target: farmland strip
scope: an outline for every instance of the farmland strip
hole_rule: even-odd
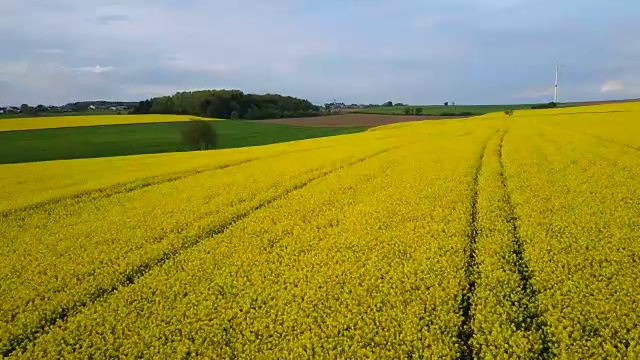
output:
[[[226,222],[213,228],[208,228],[188,238],[177,248],[166,250],[158,257],[143,263],[123,274],[123,281],[106,288],[98,288],[84,299],[61,308],[47,316],[37,327],[10,337],[6,341],[0,353],[3,356],[9,356],[18,351],[24,350],[31,343],[44,334],[53,326],[65,321],[86,306],[109,296],[115,292],[133,284],[152,270],[175,258],[187,250],[196,246],[203,240],[224,233],[228,228],[247,217],[256,211],[284,198],[288,195],[307,186],[311,183],[346,167],[350,167],[396,148],[391,147],[360,158],[345,165],[327,170],[320,170],[310,177],[294,185],[283,192],[272,197],[231,218]]]

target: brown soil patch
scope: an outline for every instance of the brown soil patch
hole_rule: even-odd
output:
[[[429,120],[457,119],[466,117],[423,116],[409,116],[387,115],[359,114],[345,114],[343,115],[337,115],[303,118],[292,118],[264,120],[254,120],[254,122],[281,124],[296,126],[321,127],[372,127],[402,122]]]

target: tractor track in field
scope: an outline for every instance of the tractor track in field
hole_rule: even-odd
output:
[[[546,124],[547,126],[554,127],[561,129],[568,132],[576,132],[582,135],[586,136],[591,137],[598,140],[627,148],[633,150],[640,152],[640,147],[635,146],[622,142],[614,140],[597,135],[575,129],[568,129],[560,125],[556,124]]]
[[[45,317],[39,327],[33,328],[9,338],[8,345],[0,350],[0,358],[12,356],[25,351],[30,344],[34,343],[37,339],[46,334],[54,327],[65,322],[88,306],[99,301],[103,301],[116,292],[133,285],[153,270],[162,266],[169,261],[175,259],[183,253],[200,244],[205,240],[222,234],[235,224],[247,218],[257,211],[285,198],[292,193],[343,169],[348,168],[398,148],[398,145],[375,152],[343,165],[327,170],[314,170],[319,173],[274,196],[233,217],[224,223],[187,238],[180,247],[166,251],[160,256],[150,260],[124,273],[124,280],[110,287],[98,289],[91,294],[86,299],[59,309]]]
[[[596,135],[578,130],[575,130],[579,133],[596,139],[605,142],[610,143],[640,152],[640,147],[637,147],[621,142],[606,138]]]
[[[504,139],[508,131],[504,131],[501,135],[498,151],[500,170],[499,176],[507,203],[508,215],[507,221],[510,226],[512,245],[513,262],[511,265],[515,269],[520,281],[520,289],[523,300],[518,307],[520,313],[518,317],[518,322],[514,324],[517,330],[532,331],[540,335],[541,347],[535,355],[536,359],[549,359],[554,357],[554,343],[548,330],[548,325],[541,314],[537,290],[532,283],[533,274],[526,260],[524,243],[521,238],[515,208],[508,190],[508,185],[504,163],[503,152]]]
[[[471,209],[468,238],[466,252],[466,259],[464,272],[465,288],[462,293],[458,306],[462,316],[462,320],[457,331],[457,341],[460,348],[459,360],[469,360],[474,359],[474,354],[472,340],[474,333],[472,325],[473,321],[472,302],[475,292],[478,273],[479,272],[476,255],[478,228],[477,217],[478,213],[477,208],[478,198],[479,182],[483,161],[489,143],[494,134],[484,144],[477,160],[472,183],[472,192],[470,200],[471,205]]]
[[[477,239],[479,231],[478,216],[478,200],[480,176],[483,170],[483,162],[487,154],[489,143],[496,136],[500,137],[497,152],[499,159],[499,180],[503,187],[506,201],[508,215],[505,220],[509,225],[512,248],[506,251],[512,254],[514,259],[510,265],[517,275],[520,283],[518,306],[520,312],[516,321],[512,324],[516,329],[536,333],[540,336],[541,345],[534,357],[538,359],[549,359],[554,357],[554,342],[551,338],[547,324],[540,311],[538,293],[532,282],[533,275],[526,260],[524,244],[519,234],[518,220],[515,214],[515,208],[509,195],[503,157],[503,147],[504,139],[508,131],[504,131],[492,136],[483,147],[476,166],[472,184],[471,209],[467,247],[465,252],[467,257],[464,270],[465,286],[458,305],[462,319],[457,332],[457,342],[460,348],[458,359],[467,360],[478,358],[482,355],[473,345],[474,331],[473,327],[474,317],[473,305],[477,284],[481,276],[477,256]]]
[[[66,195],[42,201],[12,209],[0,211],[0,219],[16,216],[26,217],[28,212],[37,211],[50,207],[58,206],[64,203],[69,206],[92,201],[99,199],[104,199],[119,195],[133,192],[147,188],[161,185],[185,179],[205,173],[222,170],[239,166],[261,160],[285,156],[293,152],[285,152],[267,156],[248,158],[248,159],[210,167],[203,167],[179,171],[122,183],[115,184],[96,189],[85,190],[71,195]],[[322,149],[331,146],[320,147],[296,151],[297,153]]]

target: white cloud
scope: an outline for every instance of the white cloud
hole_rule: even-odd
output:
[[[624,85],[622,81],[616,80],[609,80],[603,84],[600,90],[602,93],[609,92],[619,92],[624,90],[625,89]]]
[[[95,98],[115,98],[119,97],[110,82],[103,76],[87,76],[70,68],[65,67],[58,63],[52,62],[26,62],[0,65],[0,94],[4,94],[0,100],[4,104],[18,105],[24,103],[60,104],[80,99]],[[53,87],[57,91],[50,91]]]
[[[80,73],[91,73],[98,74],[111,71],[115,68],[111,66],[106,67],[102,67],[99,65],[94,66],[96,67],[84,67],[74,68],[73,70]]]
[[[116,14],[111,14],[107,15],[101,15],[97,17],[98,22],[104,25],[107,25],[112,23],[125,22],[131,21],[131,19],[128,15]]]
[[[167,55],[164,63],[167,67],[178,70],[186,70],[219,73],[229,70],[227,66],[221,63],[211,62],[204,59],[179,53]]]
[[[294,69],[294,65],[290,62],[285,61],[281,61],[274,64],[273,63],[272,69],[277,73],[283,74],[287,74],[293,71]]]
[[[433,17],[429,16],[422,16],[417,18],[416,18],[413,23],[414,28],[419,31],[428,31],[432,29],[436,20]]]
[[[53,49],[38,49],[37,48],[36,53],[53,55],[62,54],[66,53],[65,52],[65,50],[52,48]]]
[[[181,91],[191,91],[186,89],[182,89],[173,85],[135,85],[133,86],[127,87],[123,90],[128,94],[133,95],[137,97],[145,97],[165,96]]]
[[[486,8],[497,11],[502,11],[517,8],[524,5],[531,3],[529,0],[475,0],[474,4],[483,8]]]
[[[336,43],[319,40],[315,41],[308,41],[310,40],[302,42],[293,42],[288,45],[286,45],[281,53],[292,59],[300,59],[321,56],[325,56],[330,54],[334,54],[338,51],[338,47]]]
[[[24,62],[19,62],[15,63],[0,63],[0,80],[14,77],[19,76],[24,74],[28,72],[29,67],[28,63]]]

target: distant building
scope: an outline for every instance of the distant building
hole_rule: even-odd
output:
[[[4,114],[6,109],[7,108],[1,107],[0,108],[0,114]]]
[[[6,114],[7,113],[19,113],[21,112],[20,108],[11,106],[10,106],[5,109]]]
[[[88,108],[88,110],[92,111],[97,109],[96,108],[94,105],[90,105]]]

